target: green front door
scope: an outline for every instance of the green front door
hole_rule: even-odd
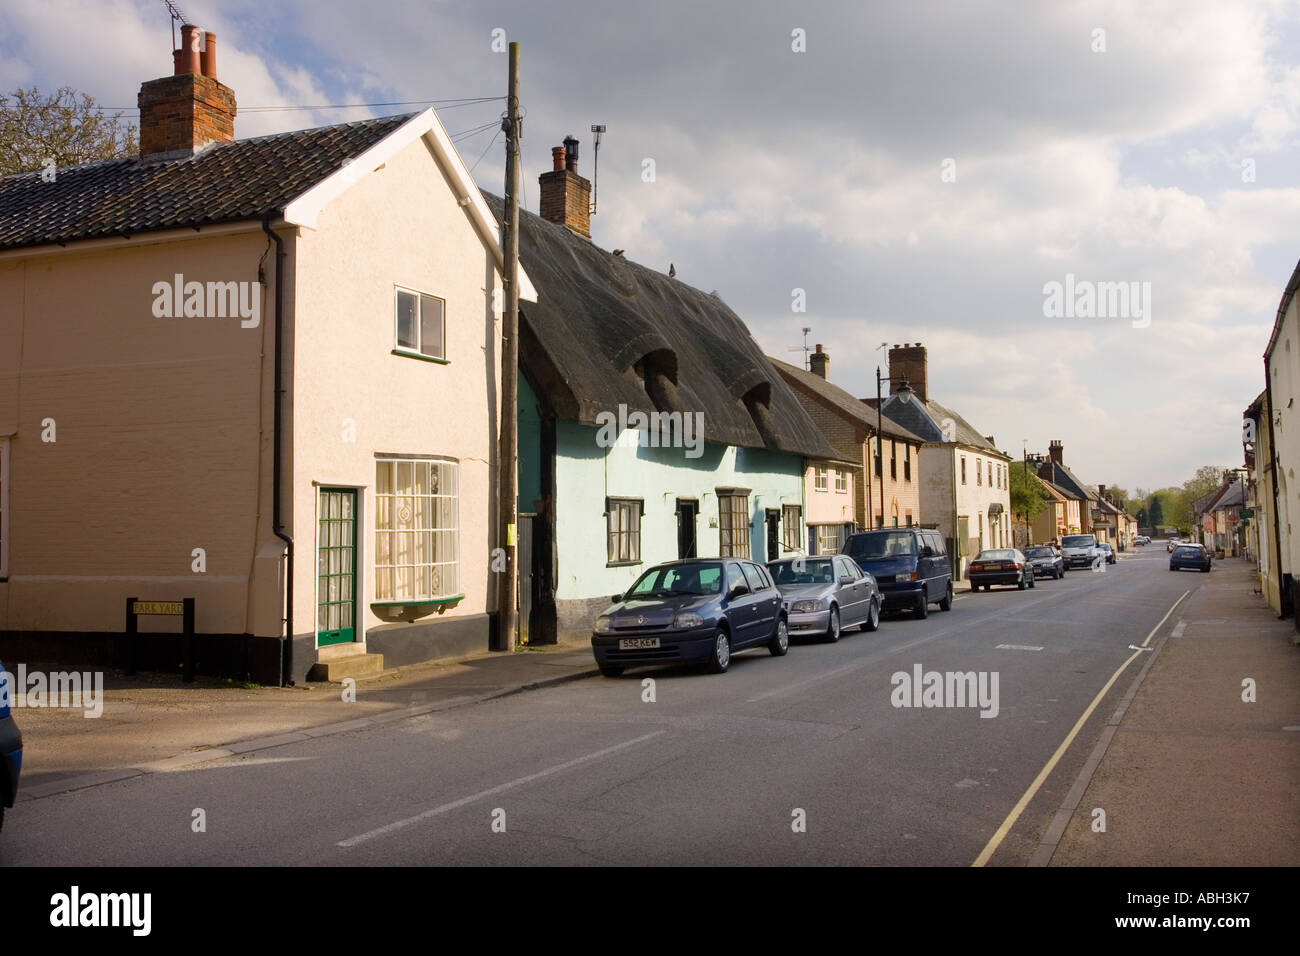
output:
[[[318,613],[317,636],[318,646],[352,642],[355,637],[355,582],[356,560],[355,555],[356,491],[348,489],[322,489],[319,496],[318,535]]]

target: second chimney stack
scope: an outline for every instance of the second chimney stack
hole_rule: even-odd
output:
[[[553,169],[539,176],[540,194],[540,215],[548,221],[563,225],[579,236],[590,240],[590,208],[591,182],[577,173],[579,141],[570,135],[563,140],[564,146],[552,148]]]

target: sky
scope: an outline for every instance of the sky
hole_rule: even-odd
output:
[[[537,178],[567,133],[580,139],[580,173],[592,177],[591,124],[604,124],[592,241],[720,296],[743,318],[766,353],[798,364],[804,338],[830,353],[830,380],[861,397],[874,395],[882,344],[923,343],[928,349],[930,393],[1015,457],[1061,440],[1066,464],[1087,483],[1149,489],[1183,483],[1200,465],[1241,465],[1241,412],[1263,388],[1262,356],[1282,293],[1300,257],[1300,2],[899,2],[747,0],[733,3],[488,0],[457,4],[435,0],[176,0],[186,19],[218,35],[218,77],[237,93],[239,138],[420,109],[433,100],[482,190],[503,192],[504,144],[493,127],[504,108],[507,62],[500,40],[520,42],[524,205],[537,211]],[[0,89],[75,87],[132,119],[140,82],[171,73],[172,26],[163,0],[5,0],[0,6]],[[267,108],[410,102],[415,105],[291,110]]]

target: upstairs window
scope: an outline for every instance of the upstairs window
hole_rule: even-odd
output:
[[[819,466],[815,468],[815,491],[828,491],[828,468]]]
[[[891,480],[897,480],[897,446],[895,441],[891,440],[891,449],[890,476]]]
[[[445,361],[445,303],[443,299],[427,294],[399,288],[396,292],[396,345],[395,352],[415,355]]]
[[[961,484],[963,485],[967,485],[967,476],[966,459],[963,455],[960,462]]]
[[[835,489],[837,493],[847,493],[847,472],[843,470],[837,470],[835,478]]]
[[[983,473],[980,462],[976,458],[975,465],[975,471],[977,486],[982,486],[983,482],[982,477]]]

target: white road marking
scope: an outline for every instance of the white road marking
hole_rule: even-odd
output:
[[[1030,651],[1041,651],[1045,648],[1041,646],[1010,644],[1000,644],[995,646],[995,649],[1019,650]]]
[[[1175,626],[1171,633],[1171,637],[1181,637],[1183,634],[1186,627],[1186,621],[1180,619],[1178,623]]]
[[[352,847],[389,834],[496,794],[610,755],[667,733],[662,730],[643,735],[633,739],[565,762],[552,767],[499,785],[430,809],[411,817],[397,821],[337,843],[338,847]]]

